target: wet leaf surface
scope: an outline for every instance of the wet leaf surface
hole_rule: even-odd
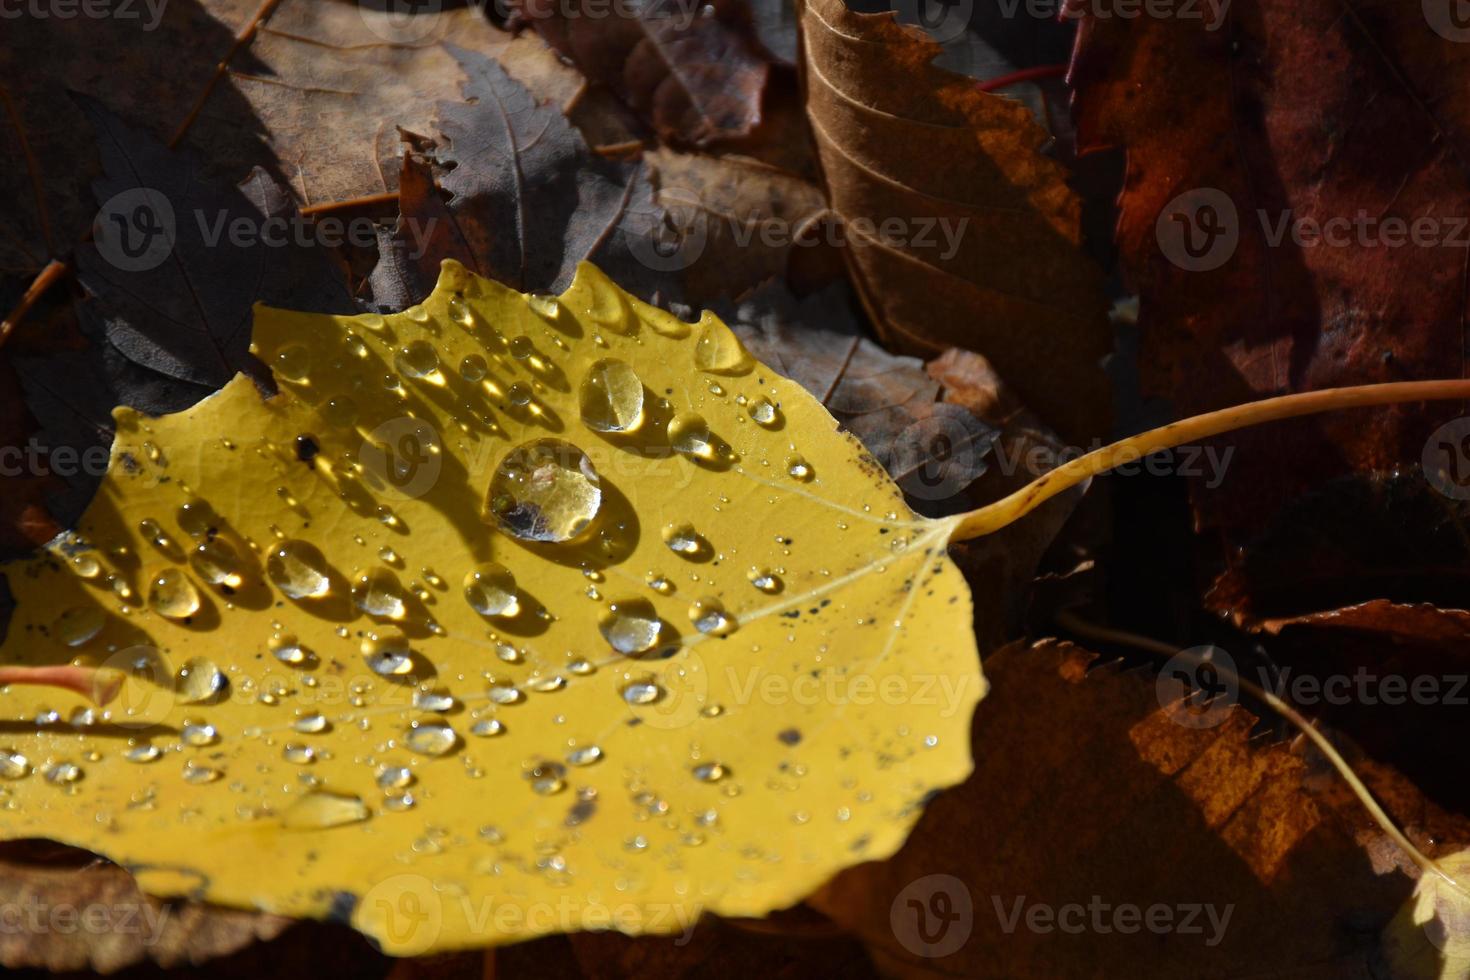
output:
[[[484,944],[600,923],[635,932],[678,932],[702,911],[757,916],[798,899],[839,866],[896,849],[930,793],[969,771],[968,714],[984,690],[969,632],[969,589],[943,550],[954,524],[916,519],[873,460],[800,388],[757,363],[716,319],[687,324],[630,299],[588,265],[560,300],[529,299],[451,265],[430,301],[401,315],[350,320],[264,311],[253,338],[282,390],[268,401],[242,376],[188,411],[156,420],[121,411],[110,479],[77,530],[40,559],[6,568],[18,604],[4,649],[9,662],[108,665],[128,678],[113,709],[51,690],[15,689],[5,700],[7,739],[27,771],[7,789],[9,834],[43,834],[106,854],[134,871],[142,889],[297,916],[343,916],[395,953]],[[872,693],[911,683],[917,672],[949,691],[956,710],[937,717],[921,699]],[[580,897],[556,916],[485,919],[474,914],[491,895],[524,913],[556,902],[571,885]],[[405,931],[383,908],[406,893],[435,902],[427,925]],[[846,696],[807,695],[812,683]]]

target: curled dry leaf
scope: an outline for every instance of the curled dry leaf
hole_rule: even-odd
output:
[[[905,847],[886,862],[861,865],[842,873],[810,902],[865,938],[882,972],[900,976],[1006,975],[1013,978],[1181,974],[1207,965],[1211,976],[1250,975],[1266,965],[1284,975],[1323,969],[1332,976],[1370,976],[1382,953],[1377,936],[1409,895],[1419,870],[1384,835],[1320,757],[1250,737],[1254,719],[1238,707],[1212,727],[1193,724],[1180,704],[1161,706],[1153,676],[1094,665],[1095,654],[1048,642],[1033,650],[1014,644],[986,659],[994,690],[974,722],[974,744],[986,746],[969,781],[932,803]],[[1449,854],[1470,839],[1470,823],[1436,808],[1393,771],[1357,758],[1356,763],[1374,793],[1407,827],[1415,844]],[[1169,916],[1162,933],[1130,908]],[[1300,908],[1318,910],[1304,921]]]
[[[807,106],[832,207],[844,222],[847,264],[882,339],[904,350],[934,354],[952,346],[984,353],[1030,407],[1070,439],[1106,431],[1109,397],[1099,361],[1112,347],[1100,275],[1080,250],[1080,202],[1067,186],[1065,170],[1039,151],[1048,137],[1023,105],[977,90],[973,81],[930,65],[939,47],[887,15],[852,14],[840,0],[810,0],[802,9]]]
[[[244,377],[185,412],[153,420],[121,409],[108,482],[77,530],[36,559],[6,567],[17,606],[2,653],[7,663],[115,665],[129,674],[116,705],[89,715],[69,695],[30,688],[6,693],[7,836],[44,835],[103,853],[134,872],[143,890],[304,917],[346,917],[394,954],[493,943],[585,927],[680,932],[702,912],[754,917],[793,903],[842,866],[895,851],[934,790],[960,781],[971,768],[968,719],[984,689],[970,627],[969,591],[944,549],[959,522],[917,519],[871,457],[803,390],[757,362],[712,315],[692,325],[631,299],[588,264],[560,299],[526,297],[450,264],[427,303],[392,317],[337,318],[261,310],[253,347],[274,368],[281,391],[267,400]],[[917,672],[943,682],[955,710],[936,717],[921,699],[811,696],[909,684]],[[426,911],[409,928],[392,913],[401,898]],[[485,915],[487,901],[525,913]]]

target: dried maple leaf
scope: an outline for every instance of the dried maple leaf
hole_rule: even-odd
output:
[[[888,16],[849,13],[840,0],[812,0],[802,10],[807,104],[831,206],[844,221],[848,267],[882,339],[904,350],[936,354],[951,345],[984,353],[1030,407],[1067,437],[1075,439],[1105,431],[1109,396],[1099,362],[1111,347],[1100,275],[1080,251],[1080,202],[1068,188],[1063,167],[1039,153],[1047,137],[1023,105],[976,90],[973,81],[929,65],[939,47]]]
[[[77,530],[41,559],[6,569],[18,603],[4,649],[7,663],[116,662],[129,676],[117,708],[77,717],[69,693],[13,688],[3,706],[17,720],[56,709],[79,725],[11,731],[9,764],[37,774],[11,782],[7,834],[45,834],[118,858],[146,889],[301,916],[345,915],[393,952],[488,943],[597,924],[633,931],[680,931],[702,910],[754,916],[797,899],[840,865],[897,848],[926,795],[969,771],[968,714],[984,690],[969,629],[968,589],[942,549],[959,522],[913,518],[895,487],[811,397],[757,363],[713,317],[693,326],[630,299],[588,265],[559,301],[533,300],[451,266],[426,306],[392,317],[351,320],[267,311],[257,318],[254,346],[275,368],[281,391],[268,401],[243,377],[186,412],[154,420],[121,410],[109,484]],[[852,699],[844,710],[800,694],[800,683],[903,685],[916,670],[942,678],[957,710],[935,718],[921,699]],[[429,902],[445,888],[427,925],[405,930],[395,901],[410,894]],[[797,690],[773,712],[749,684]],[[528,914],[515,920],[477,913],[491,896]],[[569,892],[581,897],[549,920],[529,912]]]
[[[554,291],[567,287],[578,261],[593,260],[616,274],[635,292],[650,297],[660,281],[647,261],[654,256],[650,234],[662,220],[642,164],[605,159],[595,154],[556,106],[541,101],[490,58],[447,44],[465,73],[464,101],[439,106],[439,126],[449,143],[436,157],[446,172],[436,185],[431,171],[409,159],[400,193],[400,240],[413,244],[411,272],[423,291],[433,281],[441,261],[452,257],[477,272],[521,290]],[[390,253],[386,261],[398,265],[403,259]]]
[[[573,61],[590,80],[609,86],[652,125],[662,140],[696,147],[747,136],[758,124],[769,65],[749,35],[748,14],[742,3],[726,0],[698,6],[677,0],[631,0],[610,17],[591,0],[577,0],[564,10],[548,0],[518,0],[519,16],[552,45]]]
[[[1461,373],[1464,369],[1465,247],[1455,245],[1470,203],[1463,148],[1468,123],[1464,105],[1448,96],[1470,68],[1470,49],[1450,39],[1445,5],[1343,3],[1320,5],[1265,0],[1243,9],[1219,8],[1213,18],[1148,17],[1126,25],[1108,18],[1084,17],[1072,71],[1080,145],[1125,147],[1128,165],[1116,238],[1121,262],[1140,297],[1145,385],[1186,414],[1267,394]],[[1199,521],[1225,530],[1236,545],[1259,532],[1281,504],[1347,470],[1385,469],[1419,458],[1429,432],[1454,409],[1403,407],[1366,423],[1334,417],[1273,428],[1247,437],[1219,490],[1195,487]],[[1429,245],[1407,231],[1427,220]],[[1393,223],[1405,229],[1396,247]]]

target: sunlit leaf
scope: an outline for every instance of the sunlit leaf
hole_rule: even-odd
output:
[[[969,718],[983,691],[966,584],[944,551],[957,522],[917,519],[881,468],[804,390],[757,362],[713,316],[690,325],[632,299],[588,264],[561,298],[524,296],[449,264],[426,304],[395,316],[346,318],[259,309],[253,351],[274,370],[281,392],[268,400],[243,376],[188,411],[154,420],[121,408],[108,478],[77,530],[36,559],[6,569],[18,605],[0,659],[10,665],[94,665],[128,674],[119,697],[104,706],[56,688],[11,686],[0,699],[0,796],[6,837],[45,836],[90,849],[133,869],[143,889],[297,916],[346,918],[395,953],[478,945],[579,928],[681,932],[702,912],[754,917],[797,901],[843,866],[892,854],[933,792],[970,772]]]

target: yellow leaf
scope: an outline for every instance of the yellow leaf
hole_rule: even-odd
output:
[[[587,264],[561,298],[523,296],[449,263],[423,307],[390,317],[338,318],[259,309],[253,350],[273,368],[281,391],[266,399],[242,376],[190,410],[155,420],[119,409],[110,473],[78,529],[7,573],[18,605],[0,661],[21,666],[72,664],[126,672],[120,695],[105,706],[56,688],[13,687],[4,695],[0,793],[6,837],[44,836],[93,850],[134,870],[143,889],[302,917],[344,917],[396,954],[486,944],[587,927],[678,933],[703,912],[755,917],[799,900],[845,865],[889,856],[903,841],[928,794],[970,773],[969,718],[983,691],[966,585],[944,550],[956,522],[917,519],[879,465],[801,388],[758,364],[714,317],[690,325],[632,299]]]

